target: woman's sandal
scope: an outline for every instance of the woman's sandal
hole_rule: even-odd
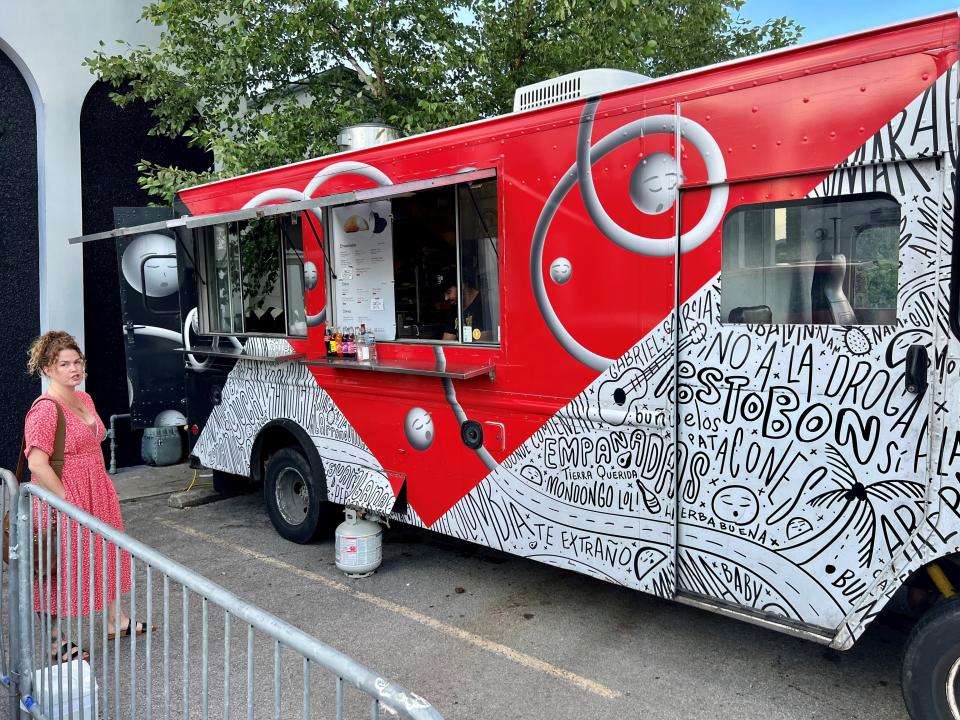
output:
[[[89,660],[89,653],[81,648],[73,642],[65,641],[59,646],[59,651],[55,651],[51,653],[51,661],[59,663],[69,662],[76,659]]]
[[[134,621],[130,620],[125,627],[121,628],[119,632],[114,633],[110,633],[106,636],[108,640],[113,640],[118,637],[126,637],[132,634],[140,635],[146,633],[148,628],[147,624],[142,621]],[[152,630],[156,630],[155,625],[149,629]],[[132,627],[134,632],[130,631]]]

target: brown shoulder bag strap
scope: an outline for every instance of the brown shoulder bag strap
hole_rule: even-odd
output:
[[[49,460],[50,464],[58,478],[62,480],[62,473],[64,461],[66,430],[66,421],[63,410],[59,403],[52,399],[43,397],[36,399],[30,409],[39,402],[46,400],[53,402],[57,410],[57,423],[55,434],[53,452]],[[22,476],[26,466],[26,442],[24,436],[22,441],[15,475],[18,481],[22,483]]]

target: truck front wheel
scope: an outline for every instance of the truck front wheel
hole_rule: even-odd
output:
[[[321,481],[315,477],[309,461],[297,448],[288,447],[279,450],[271,456],[267,464],[264,477],[264,493],[270,520],[279,534],[286,539],[297,543],[304,544],[314,540],[320,532],[330,526],[334,507],[322,498]]]
[[[924,615],[913,629],[907,641],[903,660],[902,687],[905,703],[911,718],[915,720],[960,720],[960,595],[936,605]]]

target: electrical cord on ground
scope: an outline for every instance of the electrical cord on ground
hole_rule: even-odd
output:
[[[184,493],[196,488],[209,488],[213,486],[212,477],[212,472],[209,472],[201,474],[199,472],[199,468],[194,468],[193,476],[190,483],[183,491]],[[198,480],[204,478],[208,479],[211,481],[198,484]]]

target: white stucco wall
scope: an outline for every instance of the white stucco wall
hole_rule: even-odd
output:
[[[37,111],[39,210],[40,330],[64,329],[74,334],[84,346],[84,330],[82,250],[79,245],[69,246],[66,239],[82,234],[79,120],[84,98],[96,79],[82,61],[94,53],[100,40],[107,42],[107,51],[115,51],[117,38],[135,44],[153,45],[160,36],[156,28],[144,22],[138,22],[142,5],[136,0],[1,0],[0,5],[0,47],[19,68],[32,92]]]

